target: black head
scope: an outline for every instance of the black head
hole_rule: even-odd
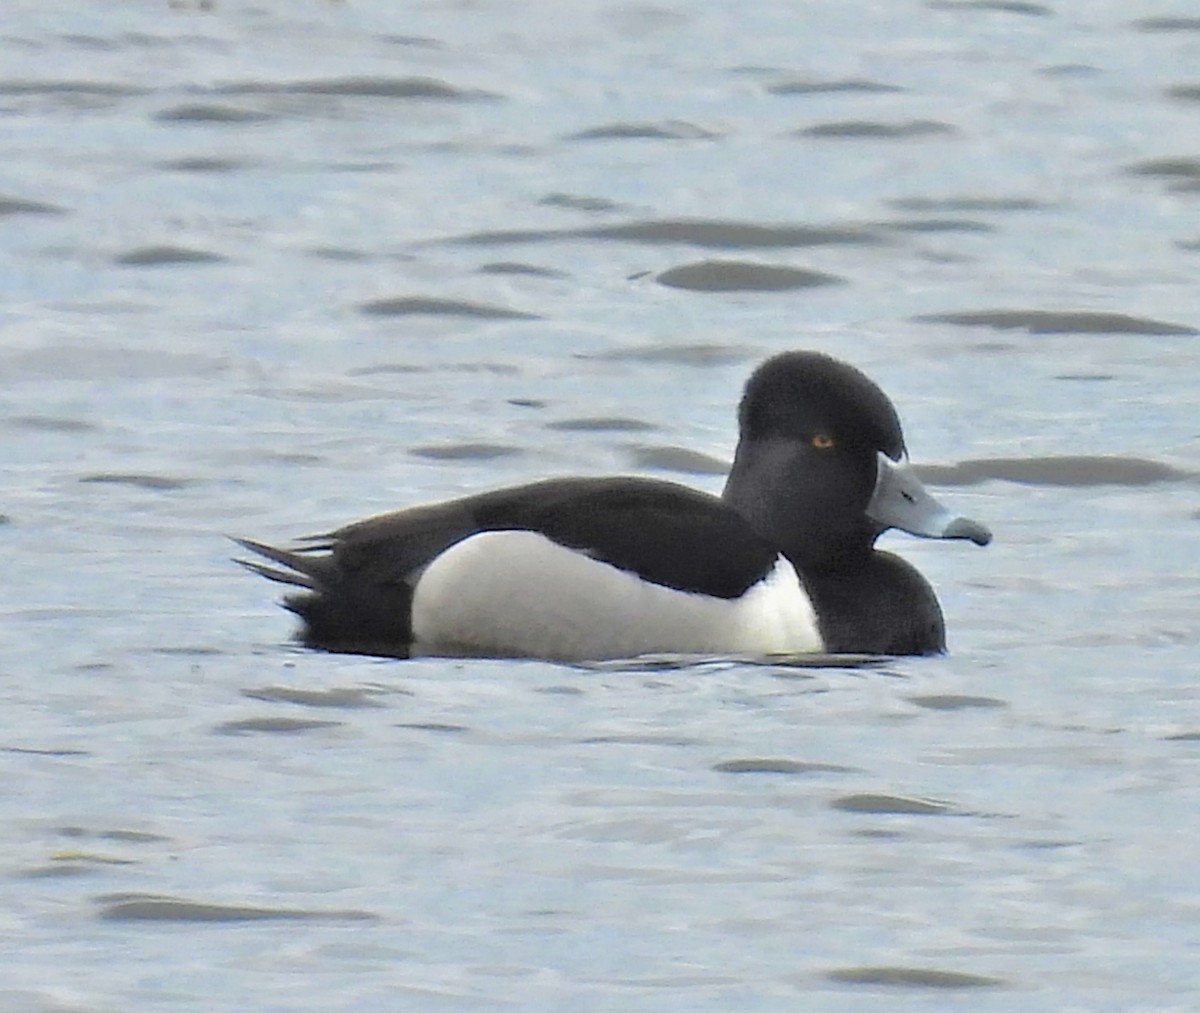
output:
[[[816,352],[798,351],[776,355],[761,365],[748,380],[739,408],[740,440],[723,498],[803,569],[837,569],[856,566],[885,527],[865,514],[875,487],[881,453],[898,462],[906,452],[899,420],[890,399],[868,378],[853,367]]]
[[[781,437],[810,442],[821,434],[835,440],[842,449],[870,450],[872,456],[879,451],[898,461],[905,451],[899,418],[890,400],[875,383],[857,369],[823,354],[809,351],[794,351],[776,355],[759,366],[747,381],[739,408],[740,438],[754,440]]]

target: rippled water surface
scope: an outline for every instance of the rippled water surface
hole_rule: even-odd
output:
[[[1200,19],[1184,0],[882,3],[393,3],[384,1],[11,3],[0,28],[0,554],[0,665],[4,721],[0,742],[0,1007],[14,1011],[464,1009],[1190,1009],[1200,1005],[1200,690],[1198,686]],[[915,459],[944,498],[996,530],[988,550],[887,536],[940,589],[952,644],[948,657],[819,667],[656,661],[585,667],[502,661],[393,662],[302,652],[271,587],[233,568],[227,534],[281,541],[386,509],[555,473],[642,472],[717,490],[732,449],[738,388],[758,359],[799,346],[852,360],[895,397]]]

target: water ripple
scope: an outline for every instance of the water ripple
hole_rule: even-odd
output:
[[[26,214],[33,215],[59,215],[66,214],[66,210],[60,206],[39,201],[0,195],[0,217]]]
[[[895,85],[864,79],[848,78],[829,80],[795,79],[784,80],[770,85],[765,89],[772,95],[806,95],[839,93],[868,94],[899,93],[905,90]]]
[[[244,108],[220,103],[185,103],[163,109],[154,114],[153,119],[165,123],[228,125],[237,125],[267,122],[279,118],[276,114],[261,110]]]
[[[845,283],[843,279],[823,272],[786,266],[724,260],[708,260],[678,266],[659,273],[654,280],[667,287],[696,291],[719,292],[758,291],[785,291]]]
[[[437,79],[422,77],[401,77],[351,76],[283,82],[248,82],[227,84],[213,89],[213,93],[236,96],[257,95],[287,95],[332,96],[472,102],[498,100],[501,96],[481,90],[460,88]]]
[[[935,10],[974,11],[1006,13],[1034,17],[1053,17],[1053,11],[1047,6],[1022,0],[927,0],[926,6]]]
[[[171,245],[157,245],[136,248],[116,257],[114,261],[117,265],[147,267],[225,263],[229,259],[214,252]]]
[[[372,300],[359,306],[360,312],[373,316],[406,316],[415,315],[452,316],[488,320],[527,320],[540,319],[536,314],[499,307],[451,299],[428,297],[395,297]]]
[[[715,764],[712,769],[716,772],[742,774],[752,773],[757,774],[766,773],[770,774],[803,775],[826,773],[854,773],[859,772],[858,768],[838,764],[765,757],[727,760]]]
[[[568,135],[564,140],[571,141],[624,140],[652,140],[687,141],[716,139],[720,135],[693,124],[673,121],[666,121],[658,123],[636,123],[626,122],[609,124],[587,129]]]
[[[1003,979],[981,975],[930,968],[899,966],[855,966],[832,970],[826,973],[827,979],[844,984],[879,986],[895,988],[952,990],[1001,987],[1006,985]]]
[[[486,462],[522,454],[524,450],[515,446],[484,442],[465,442],[451,444],[422,446],[411,448],[409,453],[415,456],[433,460]]]
[[[934,485],[972,485],[993,479],[1031,485],[1084,486],[1119,485],[1141,486],[1194,479],[1198,476],[1161,462],[1146,459],[1109,456],[1081,456],[969,459],[950,465],[915,465],[914,470],[927,482]]]
[[[220,734],[237,735],[253,733],[292,734],[341,726],[341,722],[326,720],[277,717],[272,716],[242,719],[224,722],[216,726],[214,730]]]
[[[920,798],[874,793],[860,793],[839,797],[830,803],[832,808],[846,812],[877,815],[943,815],[955,813],[956,809],[948,803]]]
[[[311,921],[358,922],[379,920],[376,914],[359,910],[330,910],[283,908],[201,902],[167,896],[139,894],[117,894],[96,898],[101,906],[100,919],[107,921],[130,922],[231,923],[281,920],[296,921]]]
[[[957,134],[957,128],[947,123],[931,120],[913,120],[893,123],[868,120],[850,120],[822,123],[800,129],[796,132],[797,136],[831,139],[905,140]]]
[[[378,700],[379,691],[361,688],[334,688],[314,690],[285,686],[267,686],[258,688],[246,688],[241,690],[241,695],[247,698],[267,702],[282,702],[317,708],[376,708],[384,705]]]
[[[684,447],[664,445],[643,445],[629,448],[630,458],[636,468],[656,470],[694,475],[726,475],[729,469],[728,463],[718,458]]]
[[[1151,336],[1198,335],[1200,331],[1194,327],[1111,312],[1075,311],[1053,311],[1029,309],[1002,309],[992,310],[941,313],[916,316],[913,321],[923,323],[939,323],[1006,330],[1024,329],[1033,334],[1137,334]]]
[[[464,245],[498,245],[588,239],[631,242],[652,245],[678,244],[715,249],[795,248],[830,245],[870,245],[886,242],[885,236],[876,228],[852,224],[840,224],[821,226],[782,223],[768,224],[719,219],[683,219],[668,218],[643,220],[596,227],[536,230],[504,230],[477,232],[444,240],[449,243]]]

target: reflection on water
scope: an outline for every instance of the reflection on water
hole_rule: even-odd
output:
[[[0,668],[5,684],[5,1009],[220,1008],[433,1008],[928,1009],[969,999],[972,1009],[1196,1007],[1197,881],[1188,843],[1197,837],[1197,369],[1198,20],[1187,11],[1098,2],[631,6],[397,5],[376,1],[120,5],[71,3],[10,5],[0,40],[0,261],[7,284],[0,314]],[[895,397],[920,474],[997,531],[994,550],[968,561],[943,547],[887,536],[940,589],[952,651],[942,660],[656,658],[573,667],[495,660],[394,662],[306,653],[290,643],[291,621],[228,564],[227,533],[287,537],[379,511],[557,473],[660,472],[713,491],[732,453],[736,393],[751,363],[789,347],[813,347],[857,363]]]

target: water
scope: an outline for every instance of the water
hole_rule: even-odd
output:
[[[369,2],[165,4],[9,3],[0,40],[0,467],[3,748],[0,1000],[10,1010],[227,1009],[1188,1009],[1200,1002],[1197,596],[1196,256],[1200,248],[1200,22],[1186,10],[1139,3],[794,5],[428,4]],[[844,356],[877,379],[899,404],[912,454],[947,500],[997,532],[988,550],[887,536],[938,587],[949,621],[948,657],[818,669],[738,664],[565,666],[509,661],[389,662],[298,651],[272,589],[231,567],[228,533],[279,541],[398,506],[556,473],[646,472],[718,489],[741,382],[759,358],[795,346]]]

